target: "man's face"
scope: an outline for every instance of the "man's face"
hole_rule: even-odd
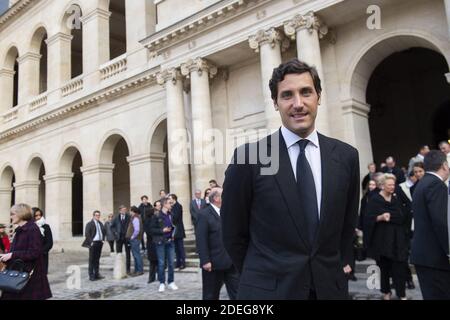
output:
[[[148,199],[144,197],[142,201],[144,205],[147,205],[148,201]]]
[[[420,153],[423,157],[424,156],[430,152],[430,150],[428,146],[424,146],[420,151]]]
[[[100,220],[101,214],[99,213],[95,213],[94,215],[94,219],[98,221]]]
[[[195,194],[195,198],[200,199],[201,197],[201,192],[196,192]]]
[[[375,173],[376,171],[376,166],[372,164],[368,167],[370,173]]]
[[[395,161],[391,160],[387,160],[386,162],[386,166],[391,169],[395,167]]]
[[[164,208],[168,210],[169,212],[172,208],[172,204],[170,199],[168,202],[167,200],[164,206]]]
[[[161,191],[160,193],[160,197],[162,198],[166,197],[166,195],[165,191]]]
[[[450,168],[448,162],[444,162],[443,166],[444,174],[444,180],[445,180],[449,179],[450,175]]]
[[[417,180],[419,180],[423,177],[425,173],[424,169],[423,169],[420,167],[415,167],[413,168],[414,176],[415,176]]]
[[[317,114],[317,109],[320,102],[320,98],[316,92],[311,74],[307,72],[300,74],[288,74],[283,78],[285,79],[278,84],[278,92],[276,106],[280,113],[282,122],[286,128],[300,136],[305,137],[309,135],[315,128],[315,121]]]
[[[121,208],[120,211],[121,214],[126,214],[127,210],[127,208]]]
[[[447,154],[450,153],[450,144],[443,143],[440,147],[440,149],[443,153]]]

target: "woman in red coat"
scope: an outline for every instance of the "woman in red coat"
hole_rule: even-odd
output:
[[[15,293],[3,292],[1,299],[4,300],[44,300],[52,297],[48,280],[43,268],[43,258],[41,233],[38,226],[34,222],[31,209],[27,204],[19,204],[11,207],[11,217],[13,224],[18,225],[15,234],[11,248],[11,252],[1,256],[0,261],[7,262],[8,267],[11,267],[15,260],[22,260],[25,265],[24,271],[29,272],[33,271],[29,281],[23,290],[19,293]]]
[[[10,243],[9,238],[6,232],[6,227],[4,224],[0,224],[0,254],[8,253],[10,250]]]

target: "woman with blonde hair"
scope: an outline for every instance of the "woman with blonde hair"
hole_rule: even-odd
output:
[[[405,215],[401,208],[401,204],[394,193],[396,178],[393,174],[384,174],[379,180],[381,188],[380,192],[373,195],[368,201],[365,220],[366,226],[365,230],[368,232],[367,241],[368,256],[376,260],[377,264],[380,268],[380,273],[381,291],[384,295],[383,300],[391,300],[390,276],[392,276],[397,296],[402,300],[406,300],[405,287],[405,280],[404,265],[408,258],[408,240],[404,225],[405,223]]]
[[[40,229],[34,222],[34,218],[30,206],[23,204],[17,204],[12,207],[10,211],[11,219],[13,224],[17,225],[14,238],[11,247],[11,252],[0,256],[0,262],[6,262],[8,267],[12,267],[13,264],[19,260],[23,261],[25,271],[31,274],[29,281],[20,293],[3,292],[1,300],[44,300],[52,297],[46,273],[44,269],[42,241]]]

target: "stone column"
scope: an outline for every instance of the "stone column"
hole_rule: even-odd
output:
[[[129,164],[130,172],[130,204],[139,204],[141,200],[141,195],[147,195],[151,199],[151,159],[150,154],[141,155],[126,157]]]
[[[82,166],[81,171],[83,175],[83,227],[90,220],[92,219],[93,210],[100,210],[103,217],[108,213],[115,212],[113,206],[113,174],[114,164],[99,164],[91,166],[83,167]]]
[[[284,28],[285,34],[293,39],[296,39],[297,49],[297,53],[299,60],[303,61],[311,65],[316,67],[322,84],[321,104],[318,111],[318,116],[316,120],[316,129],[322,133],[329,134],[328,113],[326,102],[326,96],[325,83],[323,73],[322,61],[319,40],[323,38],[328,32],[327,26],[312,12],[309,12],[304,15],[298,14],[291,20],[284,24]]]
[[[48,52],[48,76],[48,90],[49,94],[48,99],[48,103],[57,102],[60,98],[60,90],[56,90],[71,79],[71,43],[73,36],[61,32],[49,37],[46,41]]]
[[[345,141],[359,150],[359,154],[361,177],[363,177],[366,173],[366,168],[369,163],[373,162],[373,157],[368,118],[368,114],[370,110],[370,106],[367,104],[354,99],[348,99],[342,102],[342,114],[344,119],[345,137]]]
[[[14,79],[15,72],[16,71],[4,68],[0,70],[0,113],[1,114],[9,111],[13,106]]]
[[[11,203],[12,187],[8,188],[0,188],[0,224],[4,224],[9,225],[10,221],[10,213]]]
[[[447,19],[448,30],[448,34],[450,38],[450,0],[444,0],[445,11]]]
[[[109,19],[111,14],[111,12],[98,8],[80,18],[83,24],[83,74],[85,75],[84,84],[84,88],[91,88],[99,83],[100,79],[99,66],[109,61],[110,57]]]
[[[194,157],[193,162],[195,174],[195,188],[203,190],[208,187],[208,181],[215,178],[215,167],[214,160],[210,155],[210,151],[214,149],[211,131],[213,127],[212,122],[210,90],[209,83],[209,78],[217,74],[217,68],[202,58],[197,58],[193,60],[191,58],[188,62],[181,65],[181,73],[191,79],[192,118],[193,142],[193,153]]]
[[[148,51],[139,41],[154,33],[156,24],[156,6],[152,0],[143,0],[139,1],[125,1],[126,9],[126,25],[127,47],[127,68],[131,70],[142,65],[147,63],[148,55]]]
[[[165,85],[166,91],[167,122],[168,144],[168,153],[170,192],[176,194],[178,198],[178,202],[184,207],[184,214],[183,221],[186,229],[192,229],[191,221],[189,211],[190,192],[189,169],[189,157],[188,150],[190,150],[187,130],[186,125],[185,113],[183,99],[183,87],[182,78],[179,70],[173,68],[168,70],[163,71],[157,75],[157,80],[160,85]]]
[[[35,181],[33,180],[17,182],[14,185],[16,193],[16,203],[25,203],[33,207],[37,207],[39,204],[39,187],[41,182],[39,180]]]
[[[54,240],[58,241],[63,240],[69,240],[72,236],[72,183],[73,173],[58,173],[56,174],[48,175],[44,176],[46,187],[46,219],[51,226]]]
[[[30,52],[28,52],[18,58],[17,60],[19,64],[19,81],[18,104],[21,105],[26,103],[33,97],[39,95],[39,84],[40,62],[42,55]]]
[[[281,124],[281,117],[275,109],[274,103],[271,97],[271,93],[269,87],[269,81],[272,77],[273,69],[279,66],[282,62],[281,49],[286,50],[289,46],[289,40],[283,37],[283,35],[277,30],[273,28],[267,30],[261,30],[249,38],[249,44],[251,48],[260,53],[260,61],[262,84],[262,88],[265,110],[265,116],[267,123],[266,127],[272,130],[276,130],[280,128]]]

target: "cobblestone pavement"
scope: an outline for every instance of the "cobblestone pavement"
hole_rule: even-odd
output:
[[[107,253],[102,255],[100,270],[105,279],[93,282],[89,281],[87,270],[88,253],[52,253],[50,259],[49,280],[53,295],[53,299],[60,300],[97,300],[102,299],[111,300],[201,300],[201,273],[199,268],[187,268],[181,272],[175,271],[175,282],[180,290],[173,291],[167,288],[163,294],[158,292],[159,282],[148,284],[148,261],[144,260],[146,273],[138,277],[130,277],[120,280],[113,280],[113,258]],[[366,284],[370,274],[365,271],[374,261],[365,261],[357,264],[357,275],[358,281],[349,283],[351,297],[356,300],[379,300],[382,296],[377,289],[370,290]],[[407,290],[407,298],[417,300],[422,299],[418,285],[417,277],[414,275],[416,290]],[[72,288],[76,277],[72,270],[80,270],[81,282],[79,288]],[[221,293],[221,300],[229,299],[224,288]]]

